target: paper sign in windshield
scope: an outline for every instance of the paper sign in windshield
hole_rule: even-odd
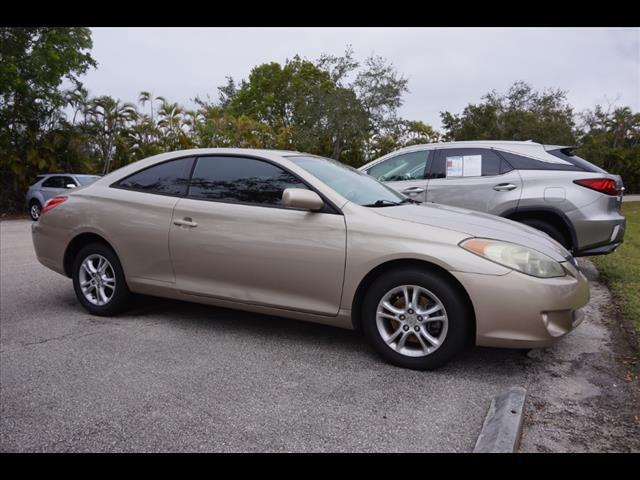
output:
[[[447,157],[447,177],[458,176],[462,176],[463,170],[463,156],[455,156],[453,157]]]
[[[463,176],[481,176],[482,156],[480,155],[472,155],[468,156],[463,156]]]
[[[447,163],[447,177],[465,176],[481,176],[482,166],[482,155],[468,155],[466,156],[456,156],[446,157]]]

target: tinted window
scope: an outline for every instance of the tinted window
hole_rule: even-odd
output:
[[[117,186],[121,188],[136,190],[151,193],[182,196],[186,194],[193,158],[183,158],[158,164],[136,173],[120,181]]]
[[[398,155],[383,161],[368,169],[367,173],[380,181],[397,181],[423,179],[426,178],[428,151],[421,151],[419,152],[412,152]]]
[[[502,160],[494,151],[487,149],[470,149],[443,149],[439,151],[438,160],[434,166],[431,177],[434,178],[439,178],[491,176],[498,175],[510,170],[502,165]]]
[[[393,202],[401,202],[405,197],[365,173],[331,159],[315,156],[305,156],[301,155],[286,157],[294,162],[344,197],[353,202],[362,205],[372,204],[379,200]]]
[[[508,172],[514,169],[506,160],[502,159],[501,162],[501,166],[500,173],[503,174]]]
[[[601,168],[574,154],[571,149],[567,148],[567,149],[548,150],[547,153],[556,156],[556,157],[569,162],[573,165],[586,171],[592,172],[603,173],[608,173]]]
[[[76,186],[79,184],[71,177],[62,177],[62,184],[63,184],[62,188],[67,188],[67,185],[72,185]]]
[[[515,169],[524,170],[561,170],[580,171],[582,169],[572,164],[551,163],[507,152],[499,151],[500,155]]]
[[[42,187],[51,188],[61,188],[59,189],[66,188],[67,184],[71,183],[75,185],[76,181],[75,183],[70,177],[58,176],[53,176],[48,178],[43,182]]]
[[[46,178],[42,175],[38,175],[35,180],[30,184],[33,185],[34,185],[40,181],[44,178]]]
[[[306,185],[293,175],[270,163],[260,160],[241,157],[221,157],[204,157],[198,158],[189,189],[189,197],[200,199],[247,203],[266,205],[280,205],[283,191],[287,188],[298,188],[307,189]]]

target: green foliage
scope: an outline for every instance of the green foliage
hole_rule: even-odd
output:
[[[405,146],[449,140],[493,139],[532,140],[552,144],[580,145],[580,155],[622,176],[629,191],[640,191],[639,139],[640,116],[626,107],[605,113],[600,106],[583,114],[581,130],[575,127],[573,110],[560,90],[537,92],[524,82],[515,83],[505,94],[487,93],[479,104],[469,104],[460,115],[441,111],[444,136],[425,123],[400,118],[397,113],[408,81],[380,56],[370,56],[361,63],[354,58],[351,46],[341,56],[324,54],[314,62],[297,56],[281,64],[273,62],[255,66],[247,79],[237,82],[230,76],[218,90],[218,101],[197,98],[191,111],[149,91],[140,92],[136,105],[107,96],[90,97],[78,78],[97,63],[89,55],[92,44],[88,28],[0,28],[0,163],[3,208],[21,206],[23,194],[30,180],[43,171],[105,173],[134,161],[166,151],[202,147],[230,147],[298,150],[330,157],[357,167],[372,159]],[[72,87],[63,91],[63,81]]]
[[[628,193],[635,193],[640,192],[640,113],[633,113],[629,107],[619,108],[605,112],[599,104],[593,111],[589,110],[582,115],[584,132],[580,139],[580,146],[577,152],[580,156],[600,166],[609,172],[621,175]]]
[[[0,128],[0,170],[3,176],[2,204],[12,201],[6,194],[7,186],[10,193],[24,188],[29,179],[39,172],[49,170],[58,161],[54,154],[60,154],[61,150],[73,144],[63,121],[62,110],[71,101],[68,93],[59,88],[65,80],[77,89],[81,86],[78,77],[96,64],[89,52],[92,46],[90,31],[86,28],[10,28],[2,27],[0,31]],[[75,157],[70,155],[65,161],[69,164]],[[85,160],[79,159],[79,165]]]
[[[447,112],[440,112],[446,140],[531,140],[545,144],[574,145],[576,141],[576,136],[573,110],[566,100],[566,92],[559,90],[548,90],[544,92],[536,92],[526,82],[516,82],[504,95],[495,91],[485,94],[479,104],[469,104],[460,115]]]

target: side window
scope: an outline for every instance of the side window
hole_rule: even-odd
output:
[[[508,152],[500,151],[500,155],[514,168],[520,170],[557,170],[580,171],[583,169],[573,164],[566,163],[566,164],[546,162],[544,161],[522,156]]]
[[[507,172],[506,166],[503,172],[502,160],[494,151],[487,149],[442,149],[439,153],[439,157],[438,164],[434,170],[433,178],[440,178],[492,176]]]
[[[42,187],[51,188],[65,188],[66,184],[64,180],[66,177],[57,176],[53,176],[48,178],[43,182]]]
[[[151,193],[178,196],[182,196],[186,194],[190,174],[194,158],[183,158],[158,164],[145,169],[131,175],[123,179],[116,184],[117,188],[121,188]]]
[[[402,154],[395,156],[375,165],[367,170],[367,173],[380,181],[398,181],[424,179],[428,170],[428,161],[430,151],[420,151]]]
[[[265,161],[242,157],[211,156],[198,158],[191,182],[188,196],[195,199],[212,200],[236,203],[245,203],[276,206],[280,205],[283,191],[287,188],[308,188],[303,182],[293,175],[278,167]]]
[[[503,174],[513,170],[514,168],[503,158],[501,162],[500,173],[501,174]]]
[[[77,182],[71,177],[60,177],[62,180],[62,188],[67,188],[67,185],[71,184],[77,186]]]
[[[39,182],[40,181],[45,177],[41,175],[38,175],[34,181],[29,184],[32,186]]]

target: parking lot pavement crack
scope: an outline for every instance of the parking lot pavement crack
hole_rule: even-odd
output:
[[[103,332],[90,332],[83,334],[79,335],[75,333],[71,333],[56,337],[47,338],[39,341],[35,342],[22,343],[21,346],[24,347],[44,344],[53,341],[61,341],[72,338],[73,340],[77,339],[100,334]]]

